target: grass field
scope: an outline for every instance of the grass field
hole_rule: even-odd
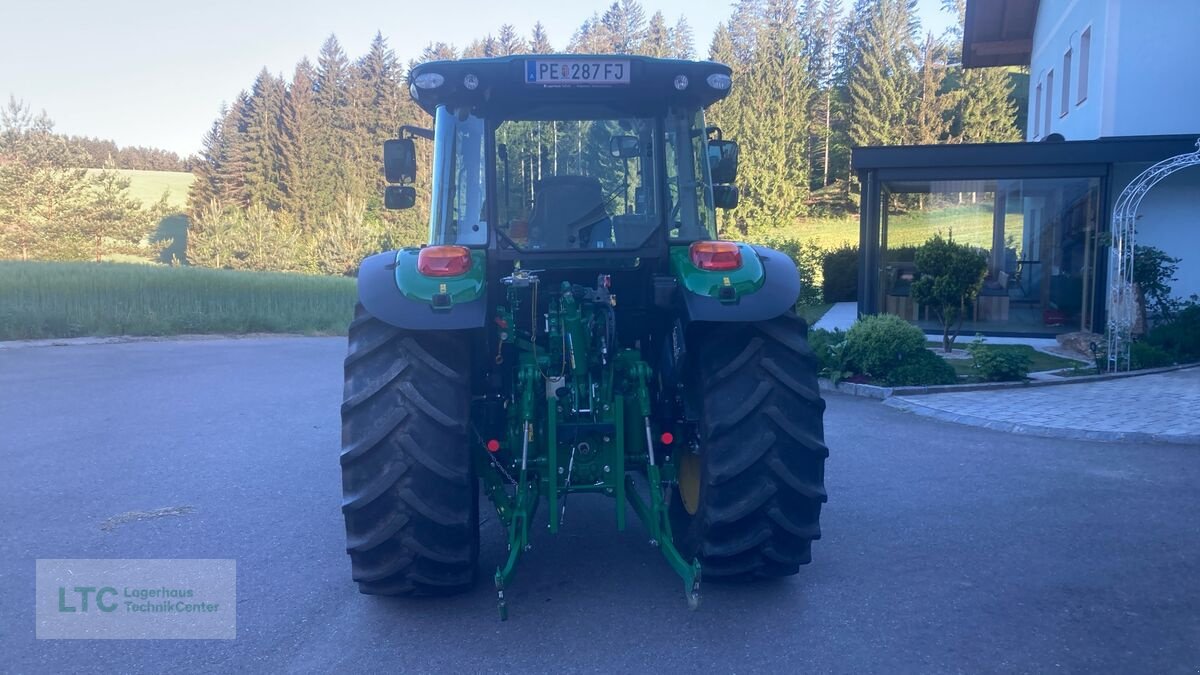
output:
[[[0,339],[52,338],[90,336],[274,332],[318,334],[343,334],[354,312],[355,282],[350,278],[243,272],[195,268],[109,263],[64,263],[0,261]]]
[[[194,177],[192,173],[182,172],[132,170],[120,169],[119,173],[130,180],[130,194],[148,206],[157,202],[162,195],[164,190],[170,190],[169,202],[173,207],[182,209],[186,206],[187,194]]]
[[[992,244],[992,206],[987,204],[954,206],[890,215],[888,223],[888,246],[893,247],[921,244],[940,231],[944,236],[952,231],[955,241],[990,249]],[[859,233],[859,221],[857,215],[840,218],[805,218],[792,227],[783,229],[773,236],[797,240],[803,243],[814,243],[822,249],[836,248],[844,244],[858,245]],[[1008,214],[1006,220],[1006,233],[1020,240],[1023,214]]]

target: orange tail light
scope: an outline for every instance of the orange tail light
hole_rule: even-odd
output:
[[[471,259],[470,250],[466,247],[454,245],[441,245],[422,248],[418,254],[417,269],[423,275],[433,277],[449,277],[463,274],[471,268]]]
[[[742,264],[741,252],[737,244],[733,242],[719,241],[699,241],[691,244],[689,250],[691,261],[699,269],[710,271],[727,271],[739,269]]]

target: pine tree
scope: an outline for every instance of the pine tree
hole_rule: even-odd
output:
[[[586,20],[574,34],[568,46],[568,53],[587,54],[605,54],[617,51],[615,46],[616,38],[605,23],[601,19],[599,13],[594,13],[592,17]]]
[[[219,199],[222,192],[221,172],[227,157],[228,148],[223,134],[224,120],[228,113],[228,107],[222,104],[218,117],[202,139],[200,155],[192,172],[195,177],[189,189],[188,200],[188,211],[195,213],[211,202]]]
[[[500,27],[496,40],[496,46],[497,56],[507,56],[516,54],[527,53],[528,49],[526,43],[520,36],[513,25],[509,24],[505,24]]]
[[[1017,106],[1013,97],[1013,81],[1004,67],[968,69],[963,73],[959,112],[961,123],[961,140],[966,143],[1013,142],[1022,140],[1022,134],[1017,125]]]
[[[458,53],[456,48],[451,44],[443,42],[435,42],[426,46],[417,60],[418,63],[433,61],[448,60],[454,60],[458,58]]]
[[[309,230],[314,227],[317,213],[316,193],[319,188],[317,177],[317,166],[319,161],[320,117],[315,98],[315,71],[308,59],[303,59],[296,67],[285,95],[282,124],[286,149],[283,155],[285,180],[288,187],[286,209],[295,215],[301,227]]]
[[[600,21],[611,41],[612,50],[617,53],[634,54],[640,53],[644,39],[646,19],[644,10],[638,0],[620,0],[613,3],[603,14]]]
[[[349,193],[354,182],[355,169],[352,159],[347,157],[347,148],[353,147],[354,111],[351,107],[350,94],[352,75],[349,61],[336,38],[331,35],[322,46],[318,57],[314,98],[319,115],[321,133],[318,141],[316,173],[318,188],[315,196],[317,213],[332,213],[335,207],[335,196]]]
[[[664,14],[661,10],[655,12],[651,17],[647,27],[643,44],[643,54],[659,58],[666,58],[672,55],[674,43],[670,28],[667,26]]]
[[[79,236],[79,246],[72,251],[70,257],[76,259],[88,259],[99,262],[110,254],[140,255],[149,251],[143,249],[156,221],[151,219],[152,214],[144,210],[142,202],[129,195],[130,179],[117,172],[115,163],[110,163],[107,167],[96,172],[88,177],[88,195],[85,205],[78,213],[72,224],[72,233]]]
[[[868,29],[855,68],[849,75],[849,138],[856,145],[881,145],[910,143],[914,141],[911,120],[911,105],[917,94],[917,79],[914,67],[915,0],[878,0],[869,19]]]
[[[250,204],[260,204],[269,210],[277,210],[281,208],[286,198],[283,161],[284,141],[281,123],[285,85],[281,79],[271,74],[264,68],[257,77],[253,86],[245,113],[245,142],[242,148],[245,165],[245,186],[246,196]]]
[[[695,58],[695,48],[693,31],[685,16],[681,15],[670,31],[671,51],[670,57],[688,60]]]
[[[912,140],[919,144],[934,144],[946,141],[950,131],[950,121],[949,114],[956,102],[956,92],[943,92],[943,84],[947,70],[947,51],[945,43],[929,32],[921,49],[921,62],[918,72],[917,99],[914,106]]]
[[[529,44],[529,53],[536,54],[553,54],[555,50],[550,42],[544,26],[539,20],[534,25]]]

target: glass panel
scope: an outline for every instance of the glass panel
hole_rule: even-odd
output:
[[[668,221],[669,234],[672,240],[687,241],[716,238],[715,213],[713,203],[710,172],[707,155],[707,134],[702,110],[669,116],[665,135],[667,184],[670,207]],[[680,143],[683,138],[690,139],[685,143]]]
[[[487,228],[484,199],[485,190],[484,159],[484,125],[482,119],[470,115],[462,121],[443,107],[438,107],[435,117],[434,162],[432,176],[432,195],[430,244],[485,245],[487,240]]]
[[[653,119],[508,120],[496,128],[499,228],[510,244],[523,249],[547,250],[581,248],[638,248],[660,225],[654,178],[655,159]]]
[[[1046,334],[1093,329],[1099,207],[1099,178],[1063,178],[950,181],[895,181],[884,183],[880,224],[880,262],[877,304],[881,311],[899,315],[930,331],[939,328],[935,317],[910,298],[909,285],[921,272],[915,262],[916,248],[937,233],[982,251],[988,260],[988,273],[978,300],[967,308],[961,334],[969,336],[977,331]]]

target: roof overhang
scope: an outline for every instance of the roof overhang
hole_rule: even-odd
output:
[[[967,0],[963,42],[963,67],[984,67],[1029,65],[1039,4],[1039,0]]]
[[[1048,170],[1059,174],[1086,175],[1104,175],[1109,165],[1123,163],[1150,163],[1195,150],[1197,134],[1183,135],[1108,137],[1082,141],[856,147],[852,149],[852,166],[855,171],[876,171],[880,179],[915,178],[957,178],[1031,176]]]

